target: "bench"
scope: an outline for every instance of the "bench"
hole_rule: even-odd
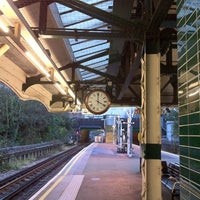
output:
[[[175,196],[180,196],[180,171],[179,173],[180,167],[178,163],[169,163],[168,166],[166,161],[162,161],[162,176],[161,181],[164,186],[170,190],[171,194],[171,199],[173,200]]]

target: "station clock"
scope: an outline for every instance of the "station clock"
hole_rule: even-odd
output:
[[[85,102],[86,108],[92,113],[97,115],[98,114],[102,114],[107,111],[110,106],[111,103],[109,95],[103,90],[99,89],[91,91],[86,95]]]

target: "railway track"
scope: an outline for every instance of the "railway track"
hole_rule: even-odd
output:
[[[20,172],[15,174],[0,181],[0,200],[5,200],[14,199],[14,197],[18,195],[28,188],[32,185],[36,183],[36,182],[56,168],[66,163],[75,155],[85,147],[89,144],[83,144],[85,145],[80,145],[71,149],[62,152],[56,155],[52,156],[37,164],[24,170],[20,171]]]

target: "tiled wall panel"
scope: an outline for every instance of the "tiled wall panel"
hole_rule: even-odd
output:
[[[180,153],[181,175],[181,200],[195,200],[200,199],[200,72],[199,74],[200,68],[200,0],[177,0],[177,19],[178,41],[178,69],[179,113],[179,124],[180,146]]]

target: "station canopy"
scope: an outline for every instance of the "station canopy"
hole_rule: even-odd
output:
[[[85,110],[85,97],[91,91],[99,89],[103,90],[110,96],[111,102],[111,107],[130,106],[141,106],[141,66],[144,62],[145,56],[145,48],[146,40],[154,38],[160,41],[160,53],[161,57],[160,61],[161,81],[161,104],[166,106],[173,105],[177,105],[177,42],[176,19],[176,1],[149,1],[149,4],[142,0],[125,0],[72,0],[68,1],[62,0],[0,0],[0,9],[0,81],[7,85],[23,100],[33,99],[42,102],[50,112],[60,112]]]

